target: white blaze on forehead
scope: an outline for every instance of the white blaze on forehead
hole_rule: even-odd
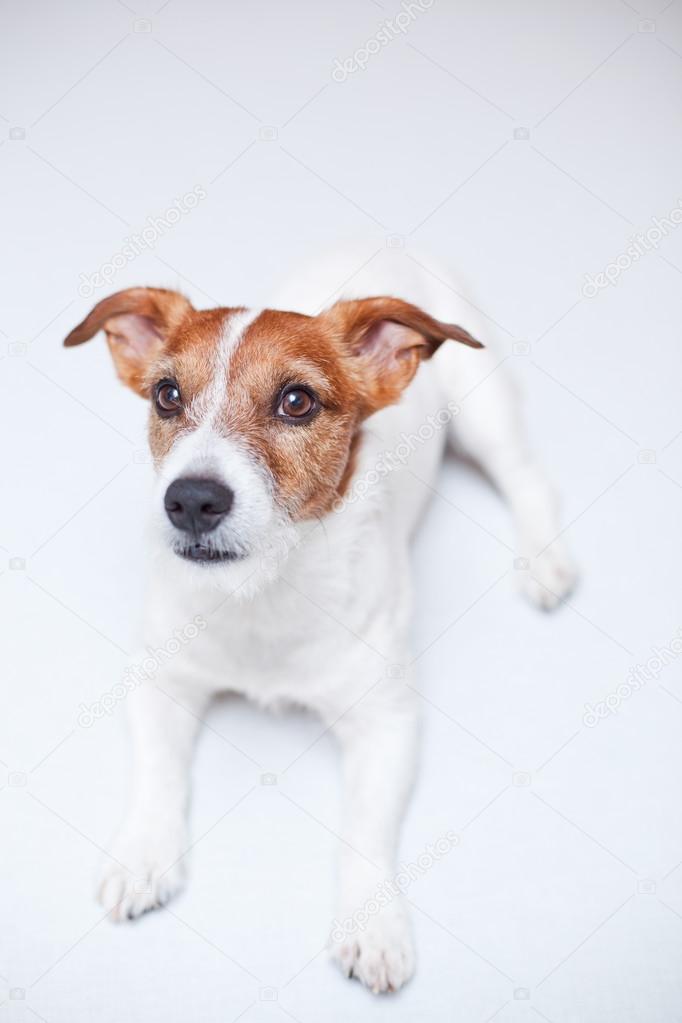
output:
[[[225,521],[210,535],[218,547],[239,551],[252,550],[278,519],[273,497],[272,479],[265,465],[247,447],[240,437],[225,436],[219,421],[227,400],[231,360],[247,329],[260,315],[261,310],[247,310],[226,316],[221,336],[213,352],[209,382],[187,408],[189,427],[181,431],[160,468],[158,490],[159,514],[164,521],[163,499],[166,488],[173,480],[189,476],[218,479],[234,492],[234,504]]]
[[[224,402],[228,383],[230,362],[247,329],[261,315],[262,309],[247,309],[230,315],[225,322],[220,340],[215,350],[211,378],[207,386],[191,403],[187,411],[190,418],[198,425],[214,421]]]

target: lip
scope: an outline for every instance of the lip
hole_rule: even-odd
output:
[[[196,543],[186,547],[174,549],[176,554],[186,560],[201,564],[214,564],[238,560],[244,556],[236,551],[224,550],[217,550],[200,543]]]

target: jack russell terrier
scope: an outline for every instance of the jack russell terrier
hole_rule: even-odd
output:
[[[153,568],[144,626],[144,646],[162,646],[174,629],[205,611],[206,626],[163,666],[163,675],[141,685],[129,696],[135,752],[133,803],[113,849],[115,862],[103,875],[100,898],[116,919],[133,918],[166,902],[182,884],[190,760],[197,730],[213,694],[229,689],[264,705],[291,704],[311,708],[338,739],[343,753],[345,797],[338,919],[350,923],[394,872],[399,827],[415,770],[418,717],[409,678],[388,666],[409,664],[410,578],[407,549],[428,487],[434,479],[447,438],[479,464],[510,505],[516,529],[516,551],[530,569],[515,573],[529,598],[544,609],[557,605],[573,586],[574,570],[562,546],[550,486],[529,453],[521,428],[515,394],[498,360],[475,339],[484,334],[473,309],[448,274],[433,274],[403,252],[387,250],[374,257],[339,290],[353,265],[347,251],[298,274],[267,309],[225,308],[198,311],[176,291],[142,287],[124,290],[101,301],[67,337],[66,346],[79,345],[103,328],[119,378],[150,403],[149,439],[157,476],[153,504]],[[343,971],[376,992],[398,990],[414,972],[414,952],[404,903],[398,895],[363,918],[363,927],[336,926],[330,945]]]

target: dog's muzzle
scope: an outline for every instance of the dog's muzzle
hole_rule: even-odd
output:
[[[228,516],[234,501],[233,491],[225,485],[213,479],[205,478],[185,477],[177,479],[169,485],[164,497],[164,506],[167,516],[174,527],[186,535],[187,542],[176,548],[176,553],[191,560],[206,563],[233,560],[238,556],[234,551],[221,550],[210,542],[204,542],[206,537]]]

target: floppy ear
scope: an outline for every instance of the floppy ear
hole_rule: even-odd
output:
[[[161,349],[168,335],[193,308],[187,299],[176,291],[140,287],[121,291],[103,300],[95,306],[89,314],[65,339],[64,345],[68,347],[80,344],[90,339],[101,329],[105,330],[108,344],[118,375],[121,381],[141,396],[146,397],[145,374],[147,365]]]
[[[461,327],[436,320],[417,307],[399,299],[388,297],[379,297],[360,300],[340,301],[320,316],[331,322],[334,330],[341,333],[345,343],[355,358],[364,380],[366,392],[367,415],[396,401],[414,376],[421,361],[430,358],[444,341],[451,339],[475,348],[484,347]]]

